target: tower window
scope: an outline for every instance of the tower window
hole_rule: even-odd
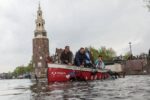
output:
[[[41,26],[40,22],[39,25],[40,26]]]
[[[40,62],[38,62],[38,67],[42,67],[42,63]]]
[[[40,16],[41,16],[40,12],[39,15]]]
[[[42,60],[42,56],[40,56],[39,59]]]

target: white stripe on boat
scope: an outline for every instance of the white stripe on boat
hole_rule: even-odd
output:
[[[85,71],[93,71],[97,69],[94,69],[82,67],[72,66],[59,64],[48,64],[48,67],[51,68],[59,68],[72,70]],[[108,70],[107,69],[99,70],[99,69],[96,71],[101,72],[107,72]]]

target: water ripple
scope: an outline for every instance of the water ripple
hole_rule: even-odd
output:
[[[34,84],[29,80],[0,80],[0,100],[150,100],[150,76],[127,76],[126,78],[122,78],[115,80],[98,81],[80,82],[76,82],[58,83],[54,83],[49,85],[43,84],[42,85]]]

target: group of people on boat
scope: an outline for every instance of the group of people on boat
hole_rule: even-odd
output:
[[[65,47],[62,53],[61,54],[60,59],[62,64],[73,65],[80,67],[82,66],[92,68],[104,69],[105,67],[104,63],[102,59],[102,57],[100,54],[95,62],[93,59],[93,58],[92,54],[88,48],[84,48],[82,47],[77,51],[75,55],[74,60],[73,59],[73,55],[72,51],[71,51],[69,46],[65,46]]]
[[[64,50],[61,52],[60,56],[61,64],[65,64],[71,66],[83,67],[87,68],[98,69],[105,69],[105,65],[103,61],[103,59],[101,55],[98,55],[97,59],[95,60],[97,61],[94,61],[92,52],[87,48],[84,48],[82,47],[76,52],[75,57],[72,52],[73,51],[71,51],[69,46],[65,46]],[[120,74],[116,72],[112,72],[111,70],[108,70],[108,73],[112,78],[117,79],[115,78],[120,77]],[[52,57],[48,57],[46,62],[49,63],[53,62],[54,61],[50,58]],[[124,75],[125,77],[125,72]]]

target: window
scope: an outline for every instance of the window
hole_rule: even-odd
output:
[[[42,67],[42,63],[40,62],[38,62],[38,67]]]
[[[41,59],[39,60],[42,60],[42,56],[38,57]]]

